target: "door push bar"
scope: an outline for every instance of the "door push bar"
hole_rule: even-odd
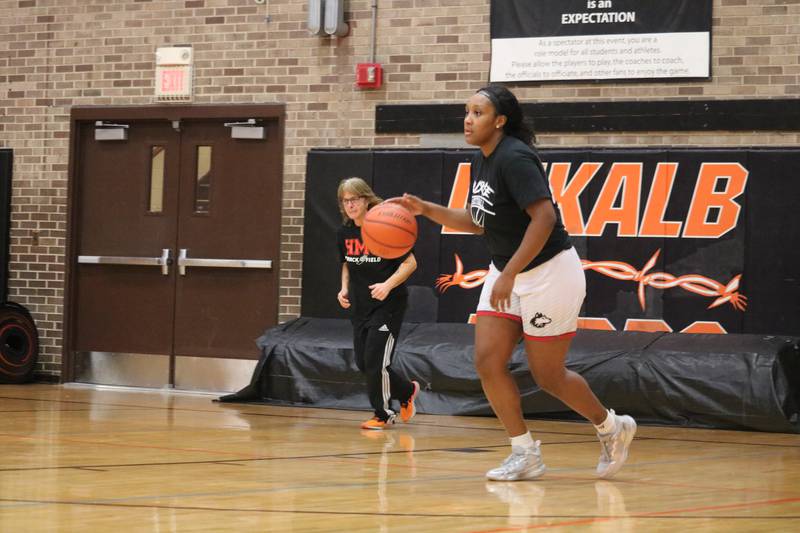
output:
[[[272,260],[234,259],[218,259],[196,258],[188,258],[188,249],[182,248],[179,253],[178,260],[178,266],[179,274],[183,276],[186,275],[186,267],[200,267],[223,268],[245,268],[268,269],[272,269]]]
[[[166,276],[169,274],[169,265],[173,264],[170,257],[171,249],[163,248],[161,257],[137,257],[115,256],[96,256],[82,255],[78,256],[78,263],[83,264],[122,265],[151,266],[160,266],[162,274]]]

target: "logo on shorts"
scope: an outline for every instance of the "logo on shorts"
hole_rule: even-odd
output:
[[[534,316],[530,321],[531,325],[537,328],[543,328],[552,322],[552,319],[541,313],[537,312]]]

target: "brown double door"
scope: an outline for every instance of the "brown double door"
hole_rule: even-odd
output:
[[[282,167],[282,115],[269,108],[269,112],[215,117],[90,120],[73,119],[73,208],[71,245],[68,347],[71,379],[112,384],[229,390],[237,388],[221,386],[236,360],[253,360],[259,357],[254,341],[267,327],[277,323]],[[254,125],[230,126],[253,118]],[[232,377],[241,386],[241,375]]]

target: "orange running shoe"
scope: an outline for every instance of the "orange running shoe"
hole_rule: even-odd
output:
[[[416,413],[415,403],[415,399],[420,390],[420,384],[416,381],[412,381],[413,389],[411,395],[407,401],[401,403],[400,417],[404,423],[410,422],[410,419],[414,417]]]
[[[376,416],[360,424],[361,429],[372,430],[383,430],[389,425],[394,423],[394,417],[390,417],[388,420],[384,420]]]

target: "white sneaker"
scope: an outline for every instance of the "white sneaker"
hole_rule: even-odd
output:
[[[539,478],[546,470],[546,466],[542,461],[540,447],[540,441],[535,441],[534,446],[530,448],[526,448],[517,446],[512,446],[512,454],[507,457],[499,467],[489,470],[486,474],[487,478],[494,481],[514,481]]]
[[[601,453],[596,471],[598,477],[608,479],[612,477],[620,470],[627,459],[630,445],[636,432],[637,427],[636,423],[632,417],[625,415],[616,415],[612,409],[610,413],[616,417],[616,427],[615,431],[605,435],[597,434],[601,444]]]

